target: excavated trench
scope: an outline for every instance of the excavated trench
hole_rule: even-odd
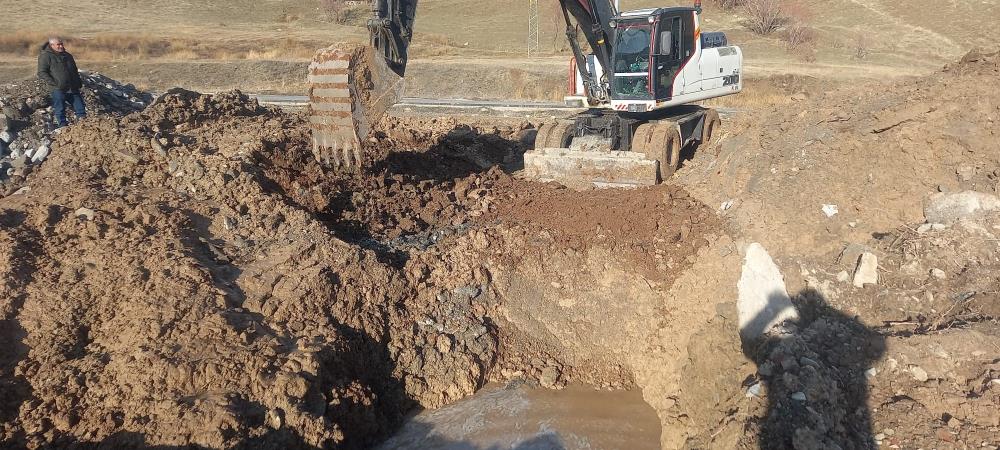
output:
[[[441,332],[431,344],[443,355],[454,348],[446,316],[470,309],[489,332],[491,353],[476,355],[478,378],[458,391],[447,391],[435,401],[419,400],[423,407],[439,407],[481,390],[484,382],[519,383],[546,389],[586,386],[568,393],[565,401],[588,401],[587,389],[640,392],[648,404],[632,404],[636,412],[614,418],[623,430],[652,406],[663,428],[662,443],[665,449],[708,442],[740,393],[739,385],[747,374],[736,331],[734,299],[739,257],[712,211],[675,186],[633,190],[576,192],[557,186],[517,180],[498,168],[514,169],[533,132],[524,123],[489,128],[446,121],[412,121],[384,123],[379,149],[383,155],[371,172],[358,177],[312,179],[312,186],[275,176],[283,190],[326,192],[312,199],[311,209],[338,237],[379,254],[381,261],[404,271],[417,298],[437,291],[432,300],[446,315],[423,319]],[[456,437],[432,427],[420,415],[399,438],[414,447],[441,446],[475,440],[467,428]],[[468,408],[482,398],[494,400],[504,391],[488,390],[456,409]],[[510,396],[539,396],[516,386]],[[457,424],[435,423],[444,431]],[[570,416],[587,412],[562,412]],[[446,408],[440,417],[451,417]]]
[[[739,347],[734,303],[740,258],[714,213],[675,185],[624,191],[579,192],[513,178],[499,168],[516,166],[532,128],[526,124],[464,124],[454,120],[391,119],[380,127],[372,169],[361,174],[329,174],[311,161],[303,118],[260,107],[239,93],[211,97],[177,92],[143,112],[120,118],[97,118],[58,136],[51,159],[26,181],[31,190],[18,199],[2,199],[3,237],[17,243],[28,230],[38,230],[37,248],[1,267],[5,276],[30,271],[39,275],[22,285],[7,285],[2,319],[20,327],[27,350],[3,354],[4,411],[18,411],[16,419],[3,422],[3,439],[27,447],[96,443],[119,446],[294,447],[368,448],[389,437],[412,412],[453,404],[495,383],[639,392],[658,417],[662,447],[733,447],[742,432],[725,421],[742,396],[740,384],[751,371]]]

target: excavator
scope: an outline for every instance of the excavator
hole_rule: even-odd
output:
[[[682,147],[709,143],[722,125],[717,111],[693,103],[742,92],[742,49],[729,44],[725,34],[700,30],[701,0],[696,0],[694,5],[642,9],[620,12],[614,0],[554,0],[560,4],[573,57],[570,63],[571,94],[581,97],[588,108],[569,119],[542,124],[537,129],[534,148],[524,153],[523,176],[532,179],[559,182],[570,187],[628,187],[658,184],[668,179],[679,166]],[[369,23],[370,45],[341,44],[319,51],[309,67],[310,115],[314,155],[319,162],[340,171],[359,171],[369,163],[363,150],[374,123],[402,98],[403,83],[416,16],[417,0],[373,0]],[[581,34],[590,49],[585,52],[580,39]]]

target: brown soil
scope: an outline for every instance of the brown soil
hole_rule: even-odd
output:
[[[751,413],[768,415],[753,427],[768,448],[831,448],[864,448],[865,443],[849,436],[860,436],[849,405],[864,406],[871,437],[885,445],[906,448],[995,447],[1000,440],[1000,417],[996,413],[1000,392],[996,380],[1000,346],[997,265],[998,246],[996,217],[965,221],[944,229],[917,232],[924,220],[923,206],[934,192],[972,190],[993,194],[999,193],[997,140],[1000,97],[987,81],[1000,75],[1000,54],[974,52],[934,75],[898,83],[862,85],[829,92],[811,92],[794,104],[730,123],[719,144],[687,161],[677,180],[697,198],[716,207],[739,242],[761,242],[771,251],[800,307],[811,312],[791,338],[768,341],[747,353],[762,369],[758,374],[770,403],[752,404]],[[878,255],[880,285],[857,289],[850,283],[862,251]],[[788,397],[802,391],[810,399],[810,413]],[[821,211],[825,204],[837,205],[840,213],[830,218]],[[811,359],[807,364],[794,360],[802,355]],[[939,279],[931,269],[943,270]]]
[[[139,114],[95,117],[57,136],[52,157],[26,179],[27,192],[2,199],[4,271],[3,439],[11,445],[33,447],[94,443],[117,446],[169,445],[298,447],[307,446],[366,447],[385,437],[414,406],[438,407],[475,392],[487,382],[523,378],[553,387],[576,381],[612,387],[633,386],[632,353],[559,340],[532,327],[566,326],[564,305],[552,304],[552,322],[521,324],[536,306],[527,292],[539,287],[534,300],[546,304],[551,270],[574,266],[563,290],[592,295],[595,308],[605,308],[607,290],[638,283],[644,278],[594,267],[594,259],[623,268],[653,258],[675,267],[642,284],[636,305],[623,304],[604,328],[632,319],[632,308],[659,309],[654,300],[673,283],[668,273],[680,273],[720,225],[710,213],[676,188],[573,194],[560,187],[520,181],[487,166],[510,160],[525,149],[514,137],[522,133],[523,123],[487,128],[440,120],[384,126],[383,161],[373,174],[339,176],[324,173],[311,159],[304,119],[261,107],[237,92],[212,97],[176,90]],[[622,204],[644,218],[629,239],[619,243],[621,219],[603,222],[602,213],[623,213]],[[568,220],[581,211],[573,195],[595,206],[587,221]],[[607,330],[561,330],[593,339]],[[688,223],[686,240],[664,226]],[[627,339],[640,340],[648,331],[637,328]]]
[[[237,92],[212,97],[177,90],[140,113],[92,118],[56,136],[51,157],[22,182],[29,190],[0,199],[0,437],[6,448],[49,447],[367,448],[392,434],[411,410],[445,406],[491,383],[522,379],[554,390],[573,382],[605,389],[638,387],[661,419],[663,448],[873,448],[877,442],[908,448],[997,448],[1000,333],[996,321],[997,219],[988,217],[918,234],[923,199],[938,186],[991,190],[996,161],[996,94],[984,80],[997,78],[997,55],[969,56],[942,74],[882,88],[809,94],[799,112],[777,107],[732,126],[716,148],[699,149],[669,185],[646,189],[578,192],[509,176],[531,139],[532,125],[518,120],[386,118],[367,145],[376,162],[362,174],[328,174],[312,159],[305,118],[262,107]],[[735,301],[742,251],[748,242],[763,242],[782,270],[803,317],[762,342],[739,342]],[[878,254],[884,277],[878,286],[855,288],[837,276],[852,272],[858,245]],[[842,212],[828,220],[819,209],[834,202]],[[927,276],[931,267],[943,269],[945,278]]]

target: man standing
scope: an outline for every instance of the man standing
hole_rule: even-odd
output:
[[[82,83],[76,63],[72,55],[66,51],[63,40],[57,37],[51,37],[42,48],[38,60],[38,77],[50,87],[52,95],[53,109],[59,128],[68,125],[65,112],[65,103],[71,103],[78,121],[86,116],[84,101],[81,93]]]

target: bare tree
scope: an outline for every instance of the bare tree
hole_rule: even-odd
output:
[[[712,3],[718,7],[725,10],[732,10],[742,6],[745,2],[745,0],[712,0]]]
[[[745,24],[752,32],[762,35],[768,35],[776,31],[787,22],[788,18],[784,10],[783,3],[781,0],[745,0],[743,7],[745,15]]]
[[[799,49],[804,46],[808,46],[813,44],[817,37],[816,30],[810,26],[813,16],[811,11],[803,2],[796,0],[787,2],[784,10],[785,20],[782,32],[782,36],[786,43],[787,47],[790,51]]]
[[[859,32],[856,36],[854,44],[855,49],[854,52],[854,58],[859,59],[865,59],[869,55],[870,51],[870,46],[869,39],[867,34],[863,32]]]

